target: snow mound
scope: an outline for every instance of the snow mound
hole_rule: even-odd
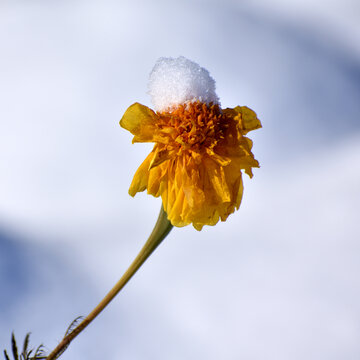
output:
[[[182,56],[175,58],[170,58],[162,57],[156,63],[150,75],[148,86],[150,97],[156,111],[170,110],[178,105],[188,102],[200,101],[208,104],[213,103],[219,104],[219,99],[215,91],[215,82],[207,70],[201,67],[196,63]]]

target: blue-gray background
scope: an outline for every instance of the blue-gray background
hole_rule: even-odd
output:
[[[150,106],[146,85],[149,72],[158,57],[184,55],[208,69],[217,82],[217,91],[224,107],[247,105],[257,111],[264,128],[249,135],[254,141],[254,152],[261,164],[253,179],[246,178],[242,208],[225,222],[198,232],[191,227],[175,229],[122,293],[106,310],[70,347],[62,359],[200,359],[303,360],[360,359],[360,228],[359,223],[360,171],[360,3],[354,0],[312,1],[259,0],[255,1],[129,1],[10,1],[2,0],[0,6],[0,348],[8,347],[12,329],[20,339],[30,330],[34,344],[42,342],[51,350],[61,338],[68,324],[78,315],[86,315],[121,275],[142,245],[156,220],[161,201],[143,194],[131,199],[126,192],[134,172],[152,146],[148,144],[131,145],[131,135],[117,125],[126,107],[136,101]]]

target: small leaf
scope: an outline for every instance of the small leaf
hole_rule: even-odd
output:
[[[36,360],[46,359],[47,356],[46,355],[44,350],[44,346],[41,344],[36,350],[33,358],[30,358]]]
[[[33,352],[33,349],[32,348],[29,352],[25,353],[22,355],[24,358],[23,360],[28,360],[32,358],[30,357],[32,352]]]
[[[28,349],[30,334],[31,333],[27,333],[24,340],[23,347],[22,355],[24,358],[25,360],[28,355],[27,353]]]
[[[14,334],[13,332],[12,335],[11,339],[12,345],[12,353],[13,351],[14,360],[19,360],[18,351],[16,341]]]
[[[5,360],[10,360],[10,359],[5,349],[4,352]]]
[[[72,321],[72,322],[67,329],[65,333],[65,337],[71,333],[84,318],[83,316],[80,316],[78,317]]]

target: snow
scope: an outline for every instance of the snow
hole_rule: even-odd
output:
[[[160,111],[168,110],[178,105],[188,102],[200,101],[209,104],[210,102],[219,104],[219,99],[215,91],[215,82],[207,70],[196,63],[182,56],[176,58],[162,57],[157,61],[151,73],[148,86],[151,99],[154,106],[155,110]]]

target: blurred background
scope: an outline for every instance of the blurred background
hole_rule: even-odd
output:
[[[131,135],[117,125],[126,108],[137,101],[151,107],[147,91],[148,76],[158,57],[183,55],[207,68],[217,82],[217,92],[224,108],[244,104],[255,110],[264,127],[248,135],[254,140],[254,153],[261,165],[252,180],[246,178],[242,207],[225,222],[198,232],[191,227],[175,228],[125,289],[86,331],[80,335],[63,355],[61,359],[173,359],[279,360],[360,359],[360,234],[359,217],[360,181],[360,3],[355,0],[258,0],[254,1],[214,0],[152,1],[138,0],[2,1],[0,8],[0,348],[10,348],[10,335],[13,330],[20,342],[28,331],[32,332],[32,345],[43,343],[52,351],[74,317],[88,313],[120,277],[145,241],[153,226],[160,208],[160,200],[142,193],[132,199],[127,193],[134,172],[151,148],[150,144],[131,145]]]

